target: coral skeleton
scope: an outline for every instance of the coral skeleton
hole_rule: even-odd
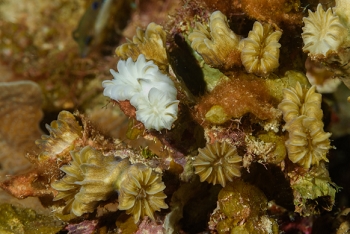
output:
[[[176,99],[177,91],[172,80],[170,78],[159,71],[158,66],[153,63],[153,61],[146,61],[145,57],[142,53],[135,63],[129,57],[126,61],[120,60],[117,65],[118,73],[111,69],[111,72],[115,79],[111,80],[103,81],[102,84],[105,89],[103,94],[117,101],[129,100],[132,105],[136,108],[136,118],[144,124],[147,129],[154,129],[159,131],[165,128],[170,130],[174,121],[177,119],[178,105],[179,101]]]
[[[126,214],[132,214],[134,218],[134,222],[137,223],[142,216],[147,216],[154,220],[155,220],[154,213],[156,211],[160,211],[160,209],[167,209],[168,205],[163,201],[166,197],[163,191],[165,186],[161,179],[160,175],[153,171],[152,169],[141,164],[134,164],[128,169],[126,177],[122,182],[120,186],[119,203],[119,210],[126,210]]]
[[[248,73],[253,73],[259,76],[266,76],[279,66],[279,49],[282,45],[278,42],[282,34],[282,31],[273,31],[271,24],[266,24],[262,25],[260,22],[256,21],[253,26],[253,30],[249,32],[248,37],[242,40],[243,46],[241,55],[241,59],[243,64],[245,68]]]
[[[73,214],[76,216],[80,216],[84,214],[93,212],[96,208],[99,202],[108,199],[111,194],[115,191],[115,182],[123,178],[120,178],[122,173],[130,164],[127,158],[118,162],[114,156],[105,156],[100,152],[89,146],[87,146],[79,151],[71,151],[72,160],[69,165],[65,165],[60,168],[66,175],[62,179],[52,183],[51,186],[58,191],[58,193],[54,200],[55,201],[63,199],[66,204],[62,211],[62,215]]]
[[[308,52],[310,56],[314,56],[319,55],[327,56],[327,54],[333,51],[337,51],[347,35],[347,29],[342,25],[338,16],[333,14],[331,7],[325,12],[323,9],[321,4],[318,4],[316,12],[309,11],[309,16],[303,18],[305,25],[303,29],[302,37],[304,42],[303,52]]]
[[[195,28],[191,34],[189,34],[188,38],[191,42],[191,47],[199,53],[203,58],[206,63],[214,67],[229,68],[235,65],[240,65],[239,56],[240,52],[238,48],[239,46],[240,37],[233,32],[229,27],[226,16],[219,11],[215,11],[210,15],[209,30],[201,23],[197,22]]]
[[[199,175],[201,182],[206,181],[215,185],[219,183],[224,187],[226,186],[226,182],[228,181],[232,182],[234,177],[240,177],[241,175],[240,169],[242,160],[242,157],[238,155],[236,147],[229,144],[225,142],[222,143],[217,141],[213,144],[208,144],[204,149],[198,149],[199,153],[195,159],[193,165],[195,169],[195,173]]]

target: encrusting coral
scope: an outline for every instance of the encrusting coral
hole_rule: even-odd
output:
[[[163,28],[163,27],[154,23],[150,23],[145,30],[137,27],[136,34],[131,42],[129,39],[128,42],[118,47],[115,52],[121,59],[125,60],[131,57],[134,61],[138,58],[140,54],[144,54],[147,60],[152,60],[159,66],[163,67],[168,65],[167,53],[165,49],[166,33]]]
[[[241,59],[243,64],[245,68],[248,73],[253,73],[259,76],[266,76],[279,66],[279,49],[282,45],[278,41],[282,35],[282,31],[273,31],[271,24],[261,24],[260,22],[256,21],[253,26],[253,30],[249,32],[248,38],[242,40],[243,46],[241,55]]]
[[[54,201],[64,199],[66,204],[62,212],[63,215],[72,214],[79,216],[85,213],[93,212],[97,206],[99,201],[105,201],[114,191],[116,182],[124,171],[130,164],[128,160],[117,161],[113,156],[105,156],[100,152],[89,146],[87,146],[79,151],[71,151],[72,160],[69,165],[65,165],[60,168],[66,174],[62,179],[52,183],[51,186],[59,192],[55,197]]]
[[[188,38],[191,42],[191,47],[199,53],[203,58],[206,63],[214,67],[222,68],[227,69],[241,64],[239,58],[240,50],[238,49],[239,45],[240,37],[237,35],[229,28],[226,16],[219,11],[216,11],[211,14],[210,18],[209,27],[210,31],[201,23],[197,22],[193,32],[189,34]]]
[[[163,191],[165,186],[161,179],[160,175],[143,165],[139,164],[134,164],[128,169],[126,173],[126,177],[120,185],[119,202],[119,210],[126,210],[126,214],[132,214],[134,218],[134,222],[137,223],[142,216],[147,216],[154,220],[155,220],[154,213],[156,211],[160,211],[160,209],[167,209],[168,205],[163,201],[166,197]]]
[[[117,65],[118,73],[111,69],[111,72],[115,79],[111,80],[103,81],[104,95],[109,97],[117,101],[129,100],[132,105],[136,108],[136,119],[142,122],[147,129],[154,129],[159,131],[165,128],[170,130],[174,121],[177,119],[178,105],[179,101],[176,99],[177,91],[172,80],[166,75],[160,72],[157,65],[150,61],[147,62],[144,55],[140,53],[135,64],[130,57],[127,61],[120,60]]]
[[[198,149],[199,153],[195,159],[193,165],[195,169],[195,173],[199,175],[201,182],[206,181],[215,185],[219,183],[225,188],[227,181],[233,182],[233,177],[240,177],[241,175],[240,169],[242,160],[242,157],[238,155],[236,147],[229,144],[225,142],[222,143],[217,141],[213,144],[209,144],[203,149]]]
[[[328,53],[332,52],[337,51],[339,47],[343,42],[347,34],[347,29],[342,25],[338,16],[333,13],[331,7],[325,12],[323,9],[321,4],[318,4],[316,12],[314,13],[309,9],[309,16],[303,18],[305,25],[303,29],[302,37],[304,42],[303,52],[308,52],[310,57],[321,56],[327,56]]]

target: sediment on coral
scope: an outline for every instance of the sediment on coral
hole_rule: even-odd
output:
[[[274,119],[280,116],[279,110],[274,108],[275,102],[273,97],[269,93],[269,89],[265,80],[261,79],[253,74],[239,73],[227,81],[220,82],[210,93],[203,96],[196,106],[196,112],[195,114],[198,122],[206,123],[225,122],[232,118],[240,118],[246,114],[251,113],[261,120]],[[217,117],[213,116],[212,109],[220,110],[215,113]]]
[[[266,22],[273,25],[276,28],[284,26],[292,27],[301,26],[301,20],[303,15],[300,9],[301,4],[299,0],[252,0],[254,1],[248,0],[241,0],[239,6],[241,6],[242,11],[246,14],[251,18],[255,19],[261,22]]]

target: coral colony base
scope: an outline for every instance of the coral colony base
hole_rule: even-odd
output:
[[[0,184],[2,188],[18,198],[33,196],[39,197],[50,208],[57,218],[71,225],[89,226],[90,233],[191,233],[210,231],[214,233],[288,233],[292,228],[309,234],[316,216],[333,209],[337,187],[332,181],[327,170],[328,154],[333,147],[330,140],[331,134],[325,131],[322,97],[304,74],[305,52],[311,62],[319,64],[349,85],[350,5],[346,0],[337,0],[335,8],[326,9],[320,4],[306,16],[299,0],[270,0],[261,9],[256,1],[205,1],[189,1],[170,17],[170,23],[163,26],[151,22],[145,30],[138,28],[133,39],[119,46],[115,52],[120,59],[116,70],[110,69],[111,79],[102,82],[103,95],[119,107],[130,119],[127,137],[131,139],[142,138],[155,142],[160,150],[155,152],[146,147],[132,148],[118,139],[113,139],[100,133],[83,114],[62,111],[51,125],[46,125],[49,134],[36,141],[39,149],[28,154],[27,158],[36,167],[27,174],[11,177]],[[287,216],[309,221],[310,225],[303,225],[286,219]],[[198,84],[203,84],[203,90],[197,90]]]

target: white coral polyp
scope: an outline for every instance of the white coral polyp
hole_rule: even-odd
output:
[[[163,90],[173,96],[176,96],[176,90],[172,81],[170,78],[160,72],[158,66],[152,61],[146,61],[145,57],[142,53],[138,58],[136,62],[133,62],[131,57],[126,60],[120,60],[117,65],[118,73],[112,69],[110,71],[114,78],[113,80],[102,81],[102,86],[105,88],[103,94],[117,101],[129,100],[136,94],[140,92],[148,93],[150,88],[146,89],[141,86],[140,80],[144,80],[148,81],[153,82],[153,86],[162,86],[162,90]]]
[[[120,60],[117,65],[118,71],[110,70],[115,79],[111,80],[103,81],[101,85],[105,88],[103,94],[117,101],[121,101],[130,100],[130,102],[136,109],[136,118],[144,124],[147,129],[154,129],[159,131],[165,128],[170,130],[173,123],[177,118],[178,106],[179,101],[176,99],[177,91],[172,80],[167,76],[160,72],[158,66],[152,61],[147,62],[144,55],[140,54],[136,62],[133,62],[130,57],[126,61]]]
[[[170,130],[173,123],[177,118],[178,106],[179,101],[170,99],[165,93],[156,88],[152,88],[149,92],[147,100],[143,100],[139,102],[136,113],[136,117],[138,121],[140,121],[144,124],[147,129],[154,129],[158,131],[164,128]],[[139,98],[136,96],[129,102],[133,103],[135,98]]]
[[[346,36],[347,30],[341,23],[338,16],[334,15],[330,8],[325,12],[323,9],[321,4],[319,4],[315,13],[309,10],[309,17],[304,17],[303,20],[306,26],[302,28],[303,30],[302,36],[304,43],[303,51],[315,55],[320,54],[326,56],[328,52],[333,51],[337,51],[339,47],[343,42]]]

